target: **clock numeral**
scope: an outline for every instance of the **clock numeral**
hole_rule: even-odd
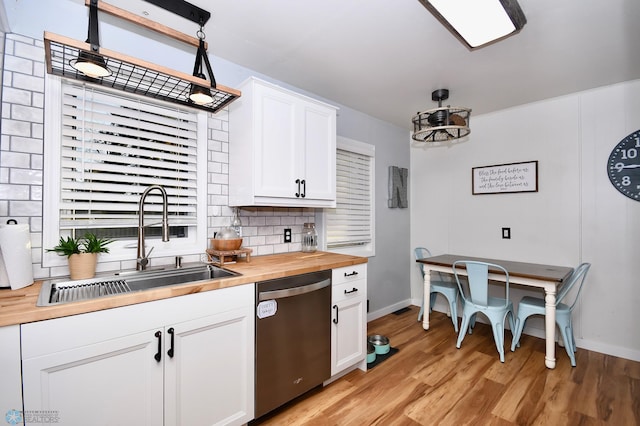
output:
[[[631,184],[631,180],[629,176],[624,176],[621,180],[621,184],[624,186],[629,186]]]
[[[622,159],[625,160],[629,159],[633,159],[637,158],[638,151],[634,148],[629,148],[631,149],[622,149]]]
[[[615,168],[617,172],[621,172],[624,168],[624,163],[620,162],[619,162],[615,164],[614,167]]]
[[[640,148],[640,137],[635,137],[635,146],[636,148]]]

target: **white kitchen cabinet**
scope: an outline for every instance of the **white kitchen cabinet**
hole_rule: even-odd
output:
[[[251,77],[239,86],[243,96],[229,106],[229,205],[234,206],[335,207],[336,191],[336,108],[332,106],[256,78]]]
[[[0,413],[6,416],[7,424],[11,421],[20,417],[20,411],[22,411],[22,395],[21,374],[20,351],[20,325],[0,326],[0,341],[2,345],[2,349],[0,349]]]
[[[361,264],[332,270],[332,328],[331,375],[333,376],[359,363],[361,369],[365,369],[367,328],[366,317],[367,285],[367,264]]]
[[[254,286],[250,284],[218,290],[22,325],[23,384],[25,417],[32,413],[53,412],[64,425],[105,425],[128,424],[151,425],[185,425],[244,424],[253,418]]]

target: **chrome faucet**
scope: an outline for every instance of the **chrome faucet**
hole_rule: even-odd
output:
[[[153,247],[150,249],[147,255],[145,249],[144,212],[144,206],[145,200],[149,192],[153,190],[159,190],[161,193],[163,201],[162,226],[162,241],[165,242],[169,241],[168,210],[168,199],[166,191],[161,185],[152,185],[145,190],[142,194],[139,203],[139,223],[137,237],[137,259],[136,270],[140,271],[145,270],[149,261],[148,257],[152,251]]]

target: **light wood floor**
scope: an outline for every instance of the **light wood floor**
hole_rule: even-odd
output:
[[[460,350],[455,347],[457,337],[450,320],[444,313],[431,313],[430,330],[425,331],[417,320],[418,308],[413,307],[400,315],[391,314],[369,323],[368,334],[385,334],[399,352],[366,373],[356,370],[324,388],[313,390],[264,418],[251,423],[266,425],[456,425],[466,424],[487,425],[640,425],[640,363],[579,349],[576,355],[577,367],[572,368],[563,347],[557,347],[557,367],[553,371],[544,367],[544,339],[523,335],[520,349],[510,352],[511,336],[508,330],[505,334],[505,364],[500,363],[489,326],[478,323],[472,335],[467,335]]]

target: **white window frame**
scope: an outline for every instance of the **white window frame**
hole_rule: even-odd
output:
[[[61,159],[60,140],[62,129],[61,119],[62,115],[62,77],[45,74],[46,93],[45,100],[44,150],[43,221],[43,244],[42,263],[43,267],[67,266],[67,258],[45,250],[57,245],[62,234],[59,227],[60,196],[60,163]],[[197,205],[196,209],[197,219],[196,226],[189,226],[188,238],[173,238],[164,243],[159,239],[147,239],[147,254],[152,246],[154,249],[151,258],[158,258],[203,253],[207,246],[207,124],[208,117],[206,112],[193,110],[197,117]],[[131,261],[135,264],[137,242],[135,238],[128,240],[118,240],[109,245],[110,252],[101,254],[98,262],[121,261]],[[175,105],[160,100],[150,100],[137,95],[101,87],[98,90],[122,97],[123,95],[149,103],[153,103],[163,107],[175,108]]]
[[[336,145],[337,149],[348,151],[365,155],[370,157],[371,161],[370,167],[371,215],[371,241],[369,244],[357,246],[350,246],[342,248],[327,248],[327,211],[324,209],[316,213],[316,220],[321,230],[319,245],[322,250],[336,253],[367,257],[371,257],[375,256],[375,162],[375,146],[370,144],[339,136],[337,136]]]

